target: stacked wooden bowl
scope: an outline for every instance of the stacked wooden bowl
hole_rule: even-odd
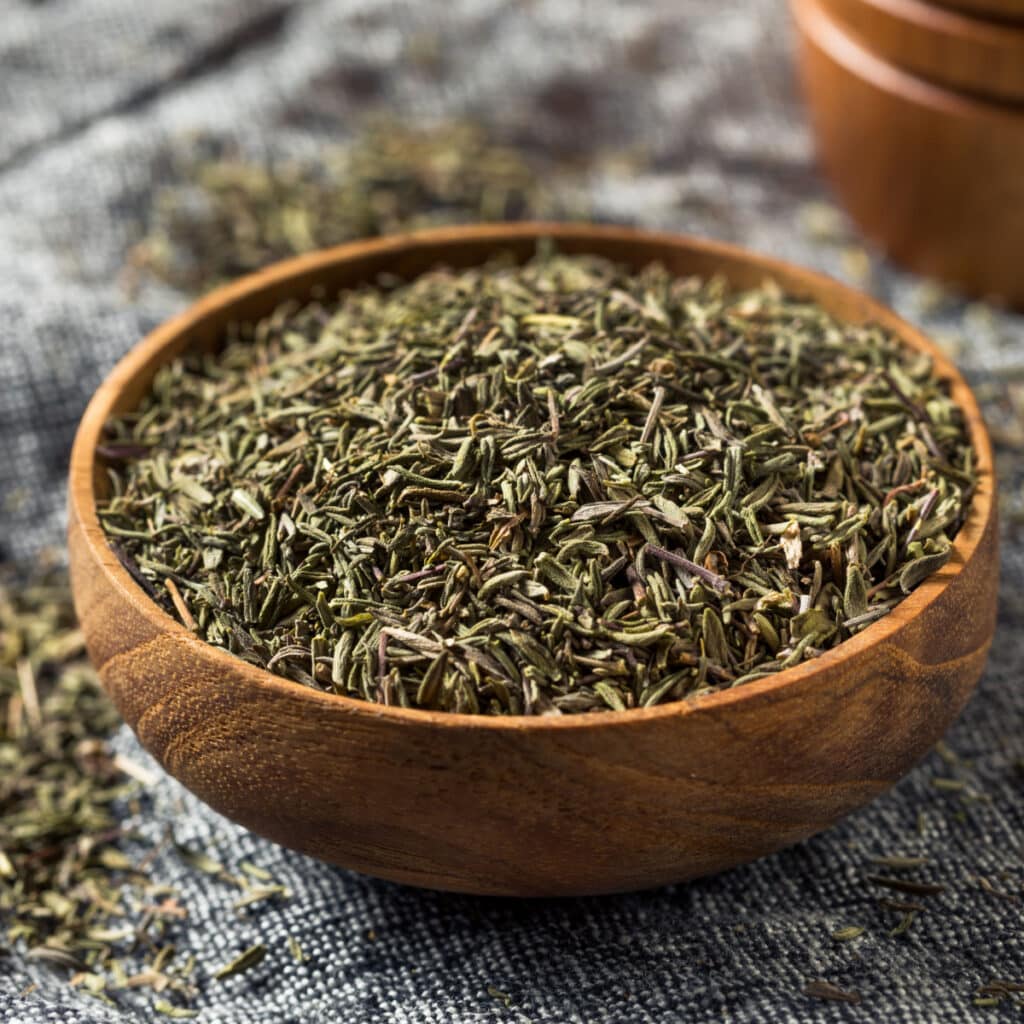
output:
[[[791,0],[800,39],[801,72],[819,157],[843,204],[860,228],[899,261],[921,273],[971,292],[1024,307],[1024,0],[853,0]]]

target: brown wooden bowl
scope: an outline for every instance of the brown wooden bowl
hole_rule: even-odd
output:
[[[717,243],[614,227],[521,224],[447,229],[361,242],[282,263],[209,295],[146,338],[118,364],[91,401],[78,432],[71,459],[69,541],[74,599],[89,651],[107,690],[144,745],[166,769],[216,810],[262,835],[324,860],[400,882],[472,893],[543,896],[623,891],[684,880],[746,862],[820,831],[892,785],[933,745],[963,706],[981,673],[994,628],[997,569],[996,512],[990,443],[974,398],[955,368],[920,333],[863,295],[809,271]],[[136,407],[157,368],[189,346],[214,344],[229,322],[260,317],[281,301],[371,280],[382,270],[409,277],[441,263],[461,267],[480,264],[500,250],[528,259],[539,237],[551,237],[564,252],[597,253],[637,268],[657,259],[677,274],[723,275],[737,286],[752,286],[769,277],[849,321],[875,320],[933,358],[965,414],[978,458],[979,485],[950,562],[883,619],[816,660],[741,687],[670,705],[582,716],[493,718],[386,707],[307,688],[251,666],[191,634],[146,596],[113,554],[97,518],[96,503],[107,479],[95,450],[109,416]]]
[[[1024,106],[980,100],[929,83],[886,62],[865,48],[826,11],[821,0],[791,0],[800,38],[800,60],[804,90],[819,157],[844,206],[861,229],[900,262],[917,271],[971,292],[1024,306],[1024,277],[1019,268],[1024,245]]]
[[[871,52],[896,66],[937,84],[982,96],[1018,102],[1024,100],[1024,25],[985,20],[937,7],[922,0],[822,0],[822,8]]]
[[[933,0],[934,4],[938,6],[961,11],[975,16],[1008,21],[1024,22],[1024,0]]]

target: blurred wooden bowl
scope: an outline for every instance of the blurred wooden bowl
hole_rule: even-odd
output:
[[[920,0],[822,0],[821,8],[876,56],[933,83],[981,96],[1013,101],[1024,101],[1024,26],[985,20],[950,11]]]
[[[933,5],[956,10],[976,16],[1005,21],[1011,21],[1024,22],[1024,2],[1020,0],[932,0]]]
[[[891,786],[936,742],[967,700],[982,670],[994,628],[998,562],[991,448],[975,399],[957,371],[923,335],[863,295],[805,270],[725,245],[616,227],[523,224],[439,230],[352,244],[283,263],[211,294],[143,340],[111,373],[86,410],[71,455],[69,537],[73,592],[90,655],[123,716],[163,766],[215,809],[258,833],[321,859],[400,882],[472,893],[543,896],[621,891],[675,882],[747,862],[819,831]],[[191,346],[214,345],[230,322],[262,317],[282,301],[373,280],[382,270],[408,277],[439,265],[476,266],[500,251],[527,260],[540,237],[552,238],[563,252],[594,253],[637,267],[659,260],[676,274],[722,275],[738,287],[773,278],[788,290],[817,300],[844,321],[878,321],[914,349],[930,354],[966,417],[978,460],[979,486],[950,562],[889,614],[831,652],[776,676],[696,699],[644,709],[579,716],[491,718],[386,707],[313,690],[258,669],[200,640],[153,603],[119,562],[98,522],[96,504],[107,482],[97,445],[110,415],[137,407],[157,368]]]
[[[898,260],[914,270],[976,294],[1024,306],[1024,277],[1019,266],[1024,247],[1024,107],[976,99],[929,83],[877,57],[826,11],[823,0],[791,0],[800,39],[800,61],[804,91],[819,157],[841,201],[860,228]]]

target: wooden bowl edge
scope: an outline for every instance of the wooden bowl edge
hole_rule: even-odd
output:
[[[434,229],[347,244],[279,263],[214,291],[145,337],[117,363],[90,401],[77,431],[71,457],[69,491],[69,536],[74,535],[74,548],[85,551],[93,568],[151,623],[155,631],[174,632],[184,641],[201,644],[205,656],[243,669],[254,685],[267,686],[354,714],[390,717],[433,726],[506,730],[591,728],[599,717],[602,725],[634,723],[726,708],[734,702],[777,695],[784,689],[831,670],[868,647],[885,642],[930,605],[977,556],[979,543],[996,519],[995,484],[991,443],[975,398],[955,365],[920,331],[871,298],[820,273],[732,245],[682,235],[613,226],[528,222]],[[978,460],[978,484],[966,521],[955,539],[953,560],[941,571],[913,591],[894,610],[855,636],[811,661],[739,687],[682,701],[599,716],[478,716],[376,705],[341,695],[314,690],[239,661],[224,650],[198,640],[143,592],[115,556],[98,521],[94,484],[96,444],[116,398],[142,366],[211,311],[334,262],[371,252],[396,253],[410,246],[438,245],[455,247],[464,242],[488,242],[498,252],[504,242],[542,237],[590,242],[615,241],[685,249],[732,263],[754,265],[768,277],[808,286],[815,297],[838,295],[863,312],[863,319],[877,321],[913,347],[930,354],[963,411]]]
[[[868,81],[878,89],[951,116],[967,119],[986,119],[1000,121],[1009,129],[1024,130],[1024,103],[994,96],[978,96],[930,81],[897,65],[868,49],[860,39],[854,37],[844,24],[839,23],[829,4],[820,0],[790,0],[790,9],[799,31],[807,36],[832,59],[851,72]]]

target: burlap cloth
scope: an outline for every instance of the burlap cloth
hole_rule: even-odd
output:
[[[313,154],[319,142],[345,138],[363,110],[381,105],[420,119],[465,112],[486,119],[500,136],[536,153],[642,152],[647,169],[626,172],[605,161],[582,180],[598,215],[737,241],[847,277],[857,267],[840,247],[818,244],[797,228],[802,205],[826,193],[814,170],[792,76],[789,26],[781,0],[665,0],[661,2],[464,0],[432,3],[179,0],[141,4],[118,0],[5,0],[0,15],[0,558],[25,560],[62,537],[65,463],[75,424],[91,392],[122,352],[186,300],[153,283],[130,301],[117,280],[126,248],[136,239],[169,141],[193,129],[211,130],[253,150]],[[1024,982],[1020,894],[1024,688],[1021,684],[1023,545],[1011,526],[1005,532],[1001,627],[981,689],[947,740],[969,767],[952,768],[935,754],[888,795],[825,834],[754,865],[693,884],[622,897],[525,903],[458,897],[402,888],[321,865],[252,837],[201,806],[170,779],[161,780],[137,825],[155,838],[172,822],[178,840],[205,848],[229,867],[249,858],[292,889],[293,899],[244,917],[230,909],[237,894],[161,853],[153,876],[181,888],[189,913],[180,945],[198,954],[200,1022],[548,1022],[789,1021],[954,1022],[1018,1017],[1020,1007],[975,1008],[973,991],[994,977]],[[917,306],[918,282],[877,262],[870,287],[886,301],[939,333],[964,330],[960,363],[982,389],[1024,367],[1024,322],[956,304],[925,316]],[[128,991],[111,1009],[14,956],[0,958],[0,1019],[25,1023],[154,1020],[151,993]],[[864,872],[869,856],[895,851],[929,856],[925,875],[948,886],[902,935],[888,934],[900,917],[880,907]],[[271,951],[260,967],[228,982],[210,980],[213,969],[257,939]],[[814,978],[860,992],[860,1005],[815,1001],[801,991]],[[933,776],[964,776],[981,799],[937,788]],[[287,934],[297,936],[311,959],[296,965],[285,946]],[[830,934],[848,924],[865,926],[863,937],[839,943]],[[131,736],[121,733],[120,747],[143,759]]]

